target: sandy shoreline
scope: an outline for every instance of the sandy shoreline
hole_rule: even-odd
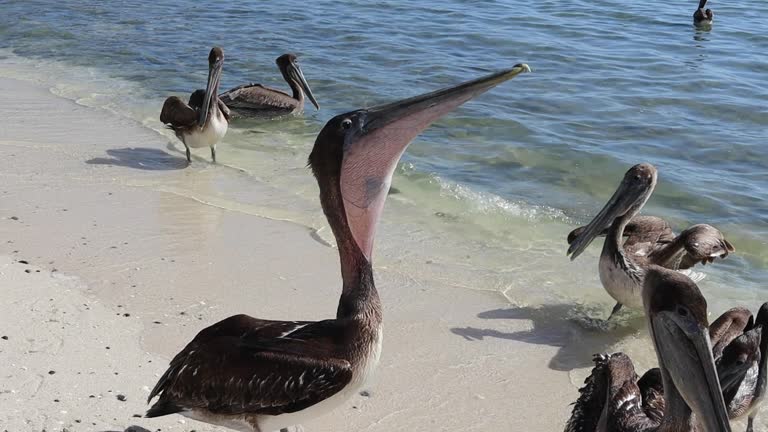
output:
[[[334,315],[340,285],[336,251],[318,241],[306,227],[226,209],[173,193],[174,182],[198,182],[201,189],[220,180],[222,168],[198,162],[192,169],[180,169],[184,159],[170,151],[156,166],[141,167],[142,152],[166,152],[167,139],[130,121],[60,99],[28,83],[0,79],[0,89],[10,102],[1,110],[5,125],[0,137],[3,185],[0,189],[0,266],[6,301],[0,307],[6,340],[0,340],[0,361],[10,366],[0,384],[0,424],[10,431],[39,430],[123,430],[133,424],[147,429],[208,431],[215,429],[174,415],[158,419],[133,418],[146,410],[144,399],[169,359],[201,328],[232,314],[245,313],[266,318],[320,319]],[[370,397],[359,396],[333,414],[303,426],[310,431],[353,430],[556,430],[562,426],[575,393],[568,374],[547,367],[558,351],[557,345],[527,343],[503,336],[529,332],[533,324],[527,319],[506,319],[508,303],[500,294],[424,283],[395,268],[377,267],[376,275],[385,307],[385,339],[382,360],[376,379],[369,387]],[[250,192],[276,205],[291,201],[266,185],[249,182]]]

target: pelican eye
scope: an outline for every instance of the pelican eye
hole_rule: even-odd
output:
[[[677,308],[677,312],[680,316],[684,317],[688,316],[688,310],[683,307],[679,307]]]
[[[344,119],[341,123],[341,127],[346,130],[350,129],[352,126],[352,121],[349,119]]]

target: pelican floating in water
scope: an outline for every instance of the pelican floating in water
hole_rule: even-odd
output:
[[[205,90],[200,89],[193,92],[187,104],[174,95],[166,99],[160,115],[160,120],[172,129],[185,146],[187,162],[191,162],[190,147],[195,148],[210,147],[213,162],[216,162],[216,146],[226,134],[230,115],[229,110],[220,100],[217,94],[224,60],[223,49],[214,46],[209,55],[209,70],[207,86]]]
[[[637,308],[642,307],[641,290],[646,267],[652,264],[674,269],[686,269],[697,263],[711,262],[717,257],[724,258],[735,249],[716,228],[704,224],[694,225],[675,236],[668,224],[660,218],[637,215],[653,192],[657,179],[657,169],[649,164],[638,164],[628,170],[618,188],[605,206],[590,223],[571,232],[568,237],[569,246],[568,253],[572,260],[578,257],[597,236],[606,235],[599,263],[599,273],[602,284],[606,290],[617,302],[609,319],[625,305]],[[703,278],[702,274],[681,270],[696,280]]]
[[[700,0],[698,8],[693,15],[693,21],[694,25],[699,26],[708,26],[712,25],[714,15],[712,10],[708,8],[706,10],[705,7],[708,0]]]
[[[752,432],[754,419],[765,396],[768,382],[768,303],[763,303],[753,323],[752,314],[745,308],[733,308],[722,315],[709,327],[720,382],[729,416],[732,420],[747,417],[747,432]]]
[[[647,317],[648,326],[660,366],[658,372],[649,372],[639,381],[630,358],[622,353],[595,357],[595,368],[587,379],[565,428],[565,432],[589,432],[598,431],[627,432],[681,432],[686,431],[727,432],[731,429],[712,354],[708,330],[706,301],[693,281],[682,273],[652,265],[646,272],[642,297]]]
[[[446,89],[373,108],[357,110],[331,118],[319,134],[309,157],[309,164],[319,184],[321,205],[336,239],[340,258],[343,286],[335,318],[321,321],[278,321],[257,319],[246,315],[232,316],[203,330],[175,357],[150,394],[148,399],[159,398],[147,413],[147,418],[177,413],[206,422],[248,432],[266,432],[289,427],[333,410],[361,388],[377,365],[381,349],[381,303],[374,284],[371,260],[375,228],[382,211],[396,164],[411,140],[434,121],[483,92],[530,69],[524,64],[510,69]]]
[[[318,110],[319,106],[299,66],[297,57],[293,54],[283,54],[275,60],[283,77],[292,90],[292,95],[255,83],[245,84],[229,90],[220,95],[221,100],[229,107],[235,117],[262,118],[272,118],[286,115],[302,113],[304,107],[305,95]]]

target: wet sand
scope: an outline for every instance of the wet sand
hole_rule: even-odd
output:
[[[0,274],[3,290],[0,362],[7,365],[0,386],[0,422],[7,430],[123,430],[133,425],[148,429],[212,431],[216,429],[175,415],[152,420],[136,417],[145,411],[148,392],[167,365],[167,361],[203,327],[236,313],[276,319],[323,319],[334,315],[340,288],[337,252],[308,227],[260,216],[215,201],[177,193],[176,184],[203,191],[225,181],[246,189],[272,208],[292,205],[292,198],[268,186],[198,159],[187,169],[182,155],[168,146],[168,138],[133,122],[53,96],[46,90],[25,82],[2,79],[0,89],[7,102],[0,110],[4,125],[0,138],[1,177],[0,200]],[[550,365],[562,352],[556,333],[547,335],[548,324],[536,329],[537,314],[546,315],[555,311],[511,307],[507,298],[495,291],[482,291],[420,280],[393,265],[376,266],[377,283],[384,303],[385,341],[378,373],[365,392],[334,413],[303,426],[310,431],[353,430],[556,430],[562,427],[577,392],[570,375]],[[314,212],[321,218],[320,208],[298,203],[285,212]],[[381,261],[397,262],[391,255]]]

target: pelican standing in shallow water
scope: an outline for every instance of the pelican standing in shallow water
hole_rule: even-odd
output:
[[[731,432],[730,425],[712,354],[708,330],[706,301],[693,281],[682,273],[652,265],[647,271],[642,296],[650,334],[657,354],[659,369],[648,373],[639,381],[630,358],[622,353],[595,357],[595,368],[587,379],[565,428],[565,432],[651,432]]]
[[[572,260],[578,257],[597,236],[606,235],[599,263],[599,274],[603,287],[617,302],[608,319],[620,310],[623,305],[636,308],[642,307],[641,294],[645,269],[652,264],[674,269],[685,269],[697,263],[711,262],[717,257],[725,257],[735,249],[716,228],[706,224],[693,225],[676,237],[664,220],[653,217],[635,217],[651,196],[657,181],[657,169],[649,164],[638,164],[628,170],[618,188],[605,206],[590,223],[571,232],[568,237],[569,246],[568,253]],[[703,279],[703,274],[693,273],[688,270],[681,270],[697,280]]]
[[[708,0],[700,0],[699,5],[697,9],[693,15],[693,21],[694,25],[699,26],[711,26],[713,22],[714,15],[712,10],[708,8],[706,10],[705,7]]]
[[[746,308],[734,308],[721,315],[710,327],[710,334],[720,382],[729,416],[732,420],[747,417],[747,432],[752,432],[754,419],[765,396],[768,385],[768,303],[764,303],[753,322],[751,313]]]
[[[148,418],[178,413],[191,418],[241,431],[266,432],[294,426],[333,410],[358,391],[377,366],[382,344],[382,314],[379,296],[374,284],[371,260],[375,228],[382,211],[396,164],[411,140],[434,121],[483,92],[530,69],[524,64],[453,87],[378,107],[354,111],[334,117],[321,129],[309,158],[309,164],[319,184],[321,205],[336,239],[341,264],[342,290],[335,318],[316,322],[263,320],[244,315],[232,316],[203,330],[176,356],[149,395],[149,401],[160,396],[147,413]]]
[[[302,113],[304,107],[305,95],[318,110],[319,106],[299,66],[297,57],[291,53],[282,55],[275,60],[283,77],[292,90],[292,95],[255,83],[245,84],[229,90],[220,95],[221,100],[229,107],[235,117],[258,118],[269,118]]]
[[[226,134],[230,115],[229,110],[220,100],[217,94],[224,60],[223,49],[214,46],[209,55],[209,70],[206,90],[199,89],[193,92],[187,104],[175,95],[167,98],[161,111],[160,120],[174,131],[176,135],[185,145],[187,162],[191,162],[190,147],[195,148],[210,147],[212,160],[216,163],[216,146]]]

